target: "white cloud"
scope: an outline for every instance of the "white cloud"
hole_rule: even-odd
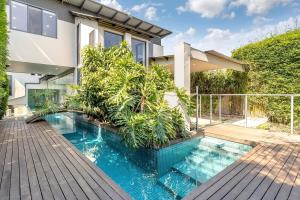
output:
[[[183,41],[188,42],[194,47],[203,50],[209,50],[213,49],[217,51],[221,52],[227,55],[231,55],[231,51],[241,46],[249,43],[255,41],[265,38],[272,35],[280,34],[297,27],[299,28],[300,22],[300,15],[296,17],[291,17],[285,21],[281,21],[275,24],[271,24],[259,26],[255,26],[249,29],[236,32],[232,32],[231,30],[227,29],[211,28],[207,29],[207,34],[200,38],[196,36],[192,37],[185,32],[181,32],[167,38],[163,40],[163,44],[165,47],[165,54],[173,54],[173,50],[174,46]]]
[[[138,4],[133,6],[131,9],[132,11],[136,12],[140,12],[148,6],[148,4],[144,3],[140,4]]]
[[[158,19],[157,12],[157,7],[164,5],[161,3],[143,3],[141,4],[137,4],[133,6],[130,10],[133,12],[140,13],[144,13],[145,18],[149,20],[154,20]],[[163,10],[161,10],[162,13],[166,11],[164,8]]]
[[[274,7],[277,6],[281,6],[279,5],[285,6],[294,1],[295,0],[235,0],[229,5],[238,7],[239,6],[245,6],[247,10],[247,14],[250,15],[261,15],[265,14]]]
[[[124,11],[123,8],[120,3],[116,0],[99,0],[97,1],[103,4],[116,9],[122,11]]]
[[[231,13],[223,14],[222,18],[227,19],[231,19],[235,18],[236,15],[235,12],[232,11]]]
[[[156,8],[151,6],[152,7],[149,7],[146,9],[145,16],[148,20],[154,20],[158,18],[157,15],[157,9]]]
[[[226,0],[188,0],[185,5],[186,6],[181,6],[177,7],[177,10],[179,13],[189,11],[194,12],[200,14],[201,17],[212,18],[217,16],[220,15],[225,8],[226,4]]]
[[[186,32],[187,35],[191,36],[195,36],[196,34],[196,29],[192,27],[190,27]]]
[[[260,16],[258,16],[253,19],[253,24],[257,26],[263,25],[269,23],[273,21],[273,19]]]

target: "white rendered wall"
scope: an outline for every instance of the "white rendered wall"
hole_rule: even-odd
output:
[[[164,47],[159,45],[153,44],[153,57],[160,57],[164,55]]]
[[[190,92],[191,72],[191,48],[190,44],[184,43],[180,43],[179,45],[175,47],[174,58],[174,81],[176,86],[180,88],[184,88],[188,93]]]
[[[9,53],[9,60],[14,61],[30,63],[37,63],[41,64],[63,66],[72,67],[76,67],[76,53],[75,30],[74,24],[59,20],[57,22],[57,38],[53,38],[14,30],[9,30],[9,43],[8,47]],[[8,19],[10,19],[9,14],[10,10],[8,4],[6,7],[7,9]]]
[[[29,74],[21,73],[12,73],[8,72],[7,74],[12,76],[12,96],[9,97],[9,100],[16,98],[24,97],[25,95],[25,83],[39,83],[39,78],[42,76],[34,76]]]
[[[168,104],[170,108],[178,108],[184,118],[186,129],[187,130],[189,131],[190,129],[190,125],[191,121],[189,115],[187,113],[186,107],[185,109],[180,102],[180,101],[176,93],[172,92],[168,92],[164,94],[164,99]]]

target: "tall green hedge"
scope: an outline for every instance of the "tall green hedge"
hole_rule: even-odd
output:
[[[239,72],[230,70],[202,72],[192,74],[191,82],[193,93],[196,86],[199,85],[199,92],[204,94],[219,93],[246,93],[295,94],[300,94],[300,29],[268,38],[261,41],[249,44],[233,51],[233,57],[243,61],[248,64],[246,72]],[[271,122],[288,124],[290,121],[290,97],[251,97],[249,100],[251,110],[265,113],[269,118]],[[295,124],[300,122],[300,97],[295,97],[294,117],[296,121]]]
[[[247,90],[248,93],[276,93],[287,94],[300,93],[300,29],[298,29],[257,42],[242,47],[233,51],[233,57],[248,63],[249,66]],[[252,99],[252,103],[262,108],[270,119],[272,122],[289,123],[290,117],[290,98],[258,98]],[[300,99],[295,97],[295,114],[296,120],[299,120],[300,112]]]
[[[6,73],[7,55],[7,43],[8,39],[7,30],[7,18],[5,9],[6,1],[7,0],[0,0],[0,120],[4,115],[6,110],[8,97],[9,94],[8,89],[8,78]]]
[[[300,29],[298,29],[257,42],[242,47],[233,51],[233,57],[248,63],[249,67],[248,77],[249,81],[247,87],[247,93],[268,93],[291,94],[300,93]],[[261,107],[265,112],[272,122],[289,123],[290,119],[290,98],[269,98],[257,98],[252,100],[252,103]],[[295,98],[295,114],[296,120],[299,120],[300,112],[300,97]]]

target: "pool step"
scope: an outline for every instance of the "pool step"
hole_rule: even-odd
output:
[[[192,179],[181,173],[178,171],[172,170],[170,171],[159,179],[159,183],[164,187],[176,197],[176,199],[181,199],[185,196],[191,191],[200,185],[200,183],[198,183]]]
[[[241,156],[242,154],[233,153],[222,149],[215,148],[211,146],[201,146],[195,149],[195,150],[191,152],[191,155],[199,156],[201,157],[208,156],[213,154],[214,155],[219,155],[223,157],[225,157],[229,159],[236,159],[236,158]]]
[[[237,154],[242,155],[248,152],[251,148],[251,147],[244,145],[227,141],[222,140],[215,138],[209,138],[209,137],[201,140],[199,145],[197,146],[200,148],[204,146],[210,147],[218,149],[227,151],[228,152]]]
[[[232,164],[233,161],[231,160],[224,160],[223,158],[217,159],[219,158],[208,158],[210,157],[204,158],[192,156],[189,156],[186,160],[186,161],[197,168],[201,168],[203,170],[208,170],[212,172],[213,173],[218,173],[231,164]]]
[[[216,173],[209,169],[195,165],[192,164],[186,161],[184,161],[177,164],[175,164],[172,168],[177,171],[178,171],[188,177],[191,177],[191,179],[195,180],[198,182],[203,183],[205,182],[215,175]]]

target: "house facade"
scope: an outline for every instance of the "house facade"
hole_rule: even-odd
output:
[[[174,75],[176,85],[185,88],[189,91],[190,72],[208,69],[233,68],[243,70],[241,63],[230,58],[193,49],[189,44],[183,43],[174,48],[174,55],[165,56],[161,42],[163,38],[171,34],[171,31],[109,7],[92,0],[8,0],[6,5],[9,23],[9,63],[7,67],[10,83],[10,92],[9,103],[10,107],[24,106],[33,109],[40,104],[39,100],[44,91],[51,91],[51,96],[55,101],[62,102],[65,95],[68,91],[67,85],[79,83],[81,60],[80,50],[89,45],[96,46],[100,44],[106,48],[119,44],[123,41],[127,42],[136,60],[146,66],[152,63],[166,65]]]
[[[10,82],[10,89],[9,105],[13,106],[24,105],[34,108],[35,104],[38,104],[36,96],[45,89],[50,89],[53,93],[53,98],[59,101],[63,99],[64,94],[68,92],[68,84],[76,84],[79,80],[79,73],[81,64],[80,53],[81,49],[88,45],[96,46],[100,44],[106,48],[119,44],[123,41],[127,42],[133,53],[136,60],[146,66],[149,64],[149,57],[163,56],[163,48],[161,45],[161,39],[172,32],[157,26],[91,0],[71,0],[67,1],[47,0],[11,0],[7,2],[7,11],[9,23],[9,64],[7,69]]]

